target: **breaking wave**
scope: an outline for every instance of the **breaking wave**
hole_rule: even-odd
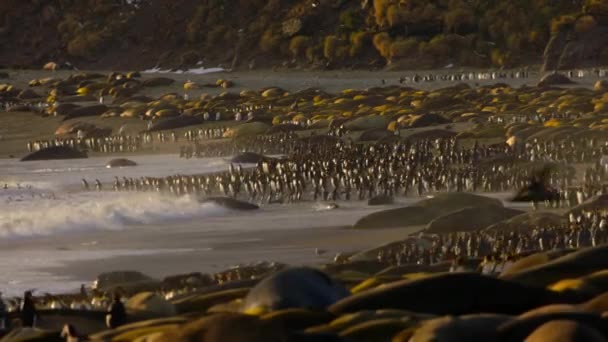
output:
[[[112,192],[84,193],[63,193],[58,195],[46,193],[28,193],[24,195],[8,194],[0,195],[0,239],[36,236],[44,236],[77,231],[102,230],[121,230],[130,225],[146,225],[181,221],[214,216],[222,216],[228,214],[229,210],[212,203],[199,203],[195,198],[187,196],[178,198],[154,193],[116,193]]]

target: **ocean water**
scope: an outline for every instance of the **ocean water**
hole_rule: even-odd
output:
[[[108,188],[115,177],[129,177],[201,174],[227,170],[230,163],[228,158],[181,159],[174,155],[137,155],[126,157],[138,163],[136,167],[106,168],[106,163],[113,157],[93,157],[86,159],[23,162],[0,158],[0,291],[9,296],[16,296],[33,287],[39,292],[54,293],[77,290],[81,283],[90,283],[93,272],[107,271],[104,261],[110,258],[154,258],[161,255],[184,260],[183,273],[228,266],[215,261],[234,263],[250,262],[252,258],[284,258],[283,261],[300,260],[308,255],[314,257],[313,252],[280,242],[251,252],[242,250],[242,245],[261,246],[266,232],[271,231],[287,232],[304,229],[317,229],[322,236],[322,229],[353,224],[359,217],[382,208],[371,208],[362,203],[344,203],[339,210],[329,210],[325,204],[312,203],[263,206],[261,210],[246,213],[233,211],[211,204],[199,203],[193,196],[176,197],[150,192],[84,191],[81,181],[84,177],[92,189],[97,178]],[[74,262],[99,261],[89,275],[79,278],[68,272],[58,271]],[[209,255],[209,259],[195,263],[188,269],[189,255]],[[177,271],[169,270],[152,275],[160,277]],[[147,271],[156,272],[156,268]]]
[[[227,169],[229,162],[224,158],[193,159],[187,160],[172,155],[130,156],[139,166],[120,168],[105,168],[108,158],[100,157],[69,160],[22,162],[14,160],[0,160],[0,239],[20,238],[36,236],[45,236],[73,231],[94,230],[102,229],[111,230],[124,229],[130,225],[154,224],[226,214],[226,210],[211,204],[201,204],[194,198],[187,196],[178,198],[150,192],[83,191],[81,180],[86,179],[92,189],[96,178],[108,188],[115,177],[163,176],[177,174],[200,174],[220,171]]]

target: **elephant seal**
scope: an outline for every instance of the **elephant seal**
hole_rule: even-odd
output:
[[[118,159],[113,159],[109,161],[106,165],[107,168],[124,167],[135,166],[139,165],[137,163],[131,160],[124,158],[116,158]]]
[[[267,311],[278,310],[292,308],[323,309],[344,298],[349,295],[348,290],[341,285],[337,283],[322,271],[316,269],[305,267],[299,267],[295,268],[289,268],[278,272],[264,279],[254,287],[251,290],[244,300],[243,311],[249,313],[263,313]]]
[[[53,160],[70,159],[81,159],[88,158],[87,153],[70,147],[64,146],[54,146],[46,148],[31,153],[22,158],[21,161]]]
[[[245,164],[247,163],[256,164],[261,161],[265,161],[272,158],[270,158],[265,156],[254,152],[241,152],[243,153],[239,153],[232,157],[231,162],[234,163],[241,163]]]
[[[147,131],[152,132],[171,129],[175,129],[195,125],[200,124],[204,122],[202,118],[198,116],[178,116],[176,117],[167,118],[163,120],[155,122]]]
[[[94,105],[80,107],[74,109],[61,120],[64,121],[74,118],[93,116],[99,116],[108,111],[108,107],[102,104]]]
[[[199,202],[204,203],[212,203],[228,209],[239,210],[256,210],[260,207],[254,204],[238,200],[233,198],[227,197],[208,197],[203,199],[199,200]]]
[[[341,300],[330,307],[328,311],[338,314],[363,310],[396,309],[440,315],[459,315],[488,312],[506,314],[518,314],[539,306],[555,303],[575,301],[568,294],[554,292],[547,289],[531,287],[482,275],[477,273],[461,272],[456,273],[443,273],[418,279],[393,282],[380,287],[358,293]]]
[[[542,342],[546,341],[563,342],[588,341],[591,342],[604,342],[608,340],[597,330],[584,323],[568,320],[554,320],[544,324],[537,329],[524,340],[527,342]]]
[[[378,195],[374,197],[373,197],[368,200],[368,205],[372,206],[379,205],[389,205],[394,203],[394,200],[392,196],[386,195]]]
[[[500,278],[532,286],[547,286],[560,280],[570,278],[578,278],[597,271],[602,270],[608,267],[608,246],[602,246],[587,248],[567,254],[563,256],[548,262],[524,269],[519,272],[505,274],[500,276]]]
[[[474,315],[465,315],[456,317],[450,316],[446,316],[426,321],[413,334],[409,340],[410,342],[431,341],[455,342],[460,341],[478,341],[480,342],[497,340],[497,327],[511,319],[511,316],[506,315],[486,314],[478,314]]]

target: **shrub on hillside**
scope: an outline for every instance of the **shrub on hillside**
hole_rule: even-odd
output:
[[[330,61],[332,61],[336,59],[336,53],[338,42],[338,38],[335,36],[331,35],[326,37],[325,36],[323,52],[324,57]]]
[[[268,53],[275,52],[279,49],[281,35],[271,28],[269,28],[263,33],[260,39],[260,47],[263,51]]]
[[[350,39],[351,45],[349,53],[350,57],[354,57],[360,54],[366,46],[370,44],[371,40],[371,34],[367,32],[363,31],[358,31],[360,32],[355,32],[350,35]]]
[[[417,55],[418,51],[418,41],[413,38],[406,38],[408,39],[397,40],[393,42],[390,47],[390,56],[391,60],[400,58],[413,57]]]
[[[103,44],[103,39],[99,33],[95,32],[91,32],[89,33],[84,33],[77,36],[69,42],[67,47],[67,51],[70,56],[77,57],[92,57],[101,47],[102,42]]]
[[[593,16],[589,15],[586,15],[579,18],[578,18],[575,24],[575,31],[578,33],[586,33],[592,31],[597,27],[597,23]]]
[[[385,32],[384,32],[374,35],[373,40],[373,44],[376,49],[380,54],[383,58],[389,59],[390,57],[390,47],[392,42],[391,38],[389,34]]]
[[[293,58],[298,59],[303,57],[311,43],[311,38],[306,36],[299,35],[292,38],[290,42],[289,49],[291,54]]]

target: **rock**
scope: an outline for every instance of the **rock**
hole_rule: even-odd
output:
[[[389,205],[394,203],[394,200],[392,196],[386,195],[378,195],[371,198],[368,201],[368,205],[372,206],[377,205]]]
[[[153,78],[147,79],[143,81],[142,85],[145,87],[152,87],[167,86],[171,85],[176,81],[172,79],[164,77],[155,77]]]
[[[464,273],[444,273],[413,280],[404,280],[386,284],[380,287],[358,293],[341,300],[331,306],[328,311],[338,314],[363,310],[395,309],[441,315],[458,315],[489,312],[503,314],[518,314],[539,306],[545,305],[567,300],[565,295],[542,288],[531,287],[482,275],[477,273]]]
[[[36,151],[29,154],[22,158],[21,161],[51,160],[70,159],[80,159],[88,157],[86,152],[83,152],[70,147],[64,146],[53,146]]]
[[[124,158],[116,158],[118,159],[113,159],[109,161],[106,165],[107,168],[123,167],[136,166],[137,166],[137,163],[131,160]]]
[[[447,234],[457,232],[470,232],[483,229],[497,222],[514,217],[523,213],[522,211],[493,205],[483,207],[475,207],[465,208],[439,217],[430,222],[425,228],[425,232],[431,234]]]
[[[551,73],[544,76],[543,76],[538,84],[539,87],[549,86],[560,85],[567,85],[575,83],[566,76],[558,73]]]
[[[240,163],[245,164],[249,163],[252,164],[256,164],[259,162],[267,160],[272,158],[253,152],[241,152],[232,157],[231,162],[234,163]]]
[[[116,271],[112,272],[108,272],[99,274],[93,285],[93,288],[99,291],[106,292],[110,292],[118,288],[120,288],[126,291],[133,290],[142,287],[152,287],[160,284],[161,283],[137,271]]]
[[[356,228],[378,228],[403,227],[427,224],[436,218],[454,211],[469,207],[497,206],[502,207],[502,203],[499,200],[467,193],[443,193],[431,198],[420,201],[412,206],[381,211],[370,214],[358,220],[353,227]]]
[[[527,268],[519,272],[512,273],[501,275],[501,279],[509,280],[531,286],[547,286],[562,279],[573,278],[577,278],[596,271],[608,268],[608,246],[604,245],[602,246],[582,249],[568,254],[543,264]]]
[[[225,208],[235,210],[254,210],[259,209],[259,206],[232,198],[228,197],[206,197],[198,202],[205,203],[212,203]]]
[[[580,341],[599,342],[603,342],[607,341],[599,331],[585,324],[569,320],[554,320],[542,325],[526,338],[524,342],[543,342],[547,341],[558,342],[575,342]]]
[[[511,319],[512,316],[491,314],[476,314],[474,315],[466,315],[455,317],[451,316],[447,316],[430,320],[423,322],[420,328],[416,329],[413,335],[408,341],[412,342],[432,341],[451,342],[465,341],[476,342],[493,341],[497,340],[497,327],[502,324]]]
[[[200,124],[204,122],[201,117],[197,116],[189,116],[183,115],[176,117],[168,118],[157,121],[153,124],[151,128],[147,129],[148,132],[163,131],[161,130],[175,129]]]
[[[244,312],[251,312],[253,313],[292,308],[324,309],[335,302],[348,296],[349,292],[341,285],[335,282],[327,275],[319,270],[303,267],[289,268],[278,272],[264,279],[253,288],[251,290],[245,299],[243,308]]]
[[[151,292],[142,292],[130,298],[124,307],[132,314],[141,315],[145,315],[163,317],[172,316],[176,315],[176,310],[173,304],[170,303],[166,300],[158,295]]]
[[[241,137],[258,135],[266,133],[270,127],[270,126],[262,122],[252,122],[248,123],[244,123],[230,128],[222,135],[226,138],[236,138]]]

